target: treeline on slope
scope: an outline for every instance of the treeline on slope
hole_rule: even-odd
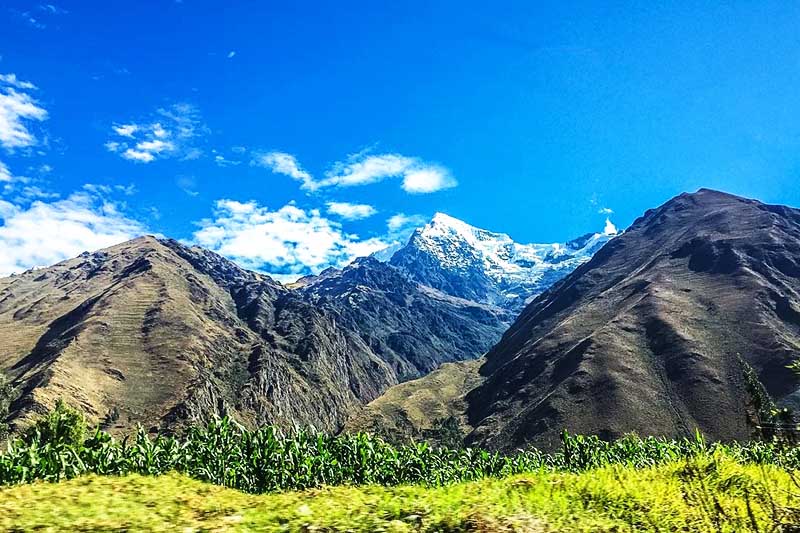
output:
[[[9,428],[7,423],[5,422],[9,415],[10,406],[15,394],[15,389],[6,375],[0,370],[0,443],[7,437]]]
[[[755,370],[739,355],[739,362],[742,367],[746,390],[749,396],[751,410],[749,414],[750,422],[754,427],[753,437],[762,440],[778,439],[791,441],[796,444],[800,428],[794,411],[786,407],[778,407],[766,388],[759,379]],[[797,361],[786,367],[796,374],[800,373],[800,366]]]
[[[300,429],[286,435],[272,426],[250,431],[228,418],[218,419],[204,426],[191,427],[183,437],[165,436],[150,437],[144,430],[120,441],[99,429],[87,436],[85,421],[79,413],[59,401],[55,410],[39,420],[20,438],[12,440],[0,455],[0,486],[38,480],[57,481],[86,474],[117,475],[131,474],[158,475],[173,471],[184,473],[197,479],[252,493],[298,490],[322,486],[376,484],[388,486],[404,484],[438,485],[543,470],[575,472],[615,464],[644,468],[677,460],[722,454],[741,463],[770,464],[789,469],[800,469],[800,449],[780,441],[728,445],[707,442],[698,434],[692,439],[671,440],[630,436],[610,442],[591,437],[562,434],[562,448],[551,455],[532,448],[508,456],[477,449],[456,449],[432,447],[425,443],[394,446],[379,438],[362,433],[332,436]]]

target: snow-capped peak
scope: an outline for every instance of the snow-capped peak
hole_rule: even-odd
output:
[[[615,225],[611,222],[609,218],[606,218],[605,226],[604,231],[604,235],[611,236],[617,235],[618,231]]]
[[[419,281],[458,296],[511,308],[519,308],[529,297],[534,296],[587,260],[606,242],[618,232],[609,219],[602,233],[588,234],[567,243],[527,244],[516,243],[509,235],[477,228],[444,213],[436,213],[429,223],[414,232],[408,244],[396,252],[389,261],[394,265],[401,267]]]
[[[508,235],[500,233],[495,233],[472,226],[463,221],[442,213],[436,213],[430,222],[421,228],[417,232],[419,236],[431,239],[452,238],[462,239],[471,244],[476,245],[482,242],[492,242],[513,243],[513,241]]]
[[[466,223],[458,219],[444,213],[440,212],[436,212],[433,216],[430,223],[432,224],[437,223],[447,225],[467,225]]]

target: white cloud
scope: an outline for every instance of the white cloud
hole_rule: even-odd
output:
[[[38,88],[32,83],[27,81],[18,80],[16,74],[13,73],[9,74],[0,74],[0,83],[8,85],[17,88],[25,90],[33,90]]]
[[[361,239],[356,235],[346,233],[339,224],[322,216],[317,209],[305,210],[290,203],[275,211],[271,211],[255,202],[241,202],[225,199],[217,201],[213,220],[209,219],[199,222],[200,229],[194,233],[193,242],[240,263],[244,267],[282,275],[291,274],[301,275],[318,272],[329,266],[342,266],[357,258],[385,248],[386,244],[381,238]]]
[[[153,135],[158,138],[163,138],[168,136],[169,134],[161,125],[160,123],[157,123],[153,125]]]
[[[371,155],[366,157],[361,154],[350,157],[347,163],[337,162],[330,171],[326,173],[327,178],[322,181],[321,186],[348,186],[363,185],[377,182],[390,177],[401,175],[414,164],[415,159],[396,154]]]
[[[47,26],[38,19],[33,16],[30,11],[21,11],[13,9],[8,10],[32,27],[39,29],[45,29]]]
[[[412,232],[419,227],[425,224],[428,219],[421,215],[407,215],[403,213],[398,213],[387,219],[387,233],[384,239],[388,246],[374,254],[380,261],[387,261],[400,249],[407,243]]]
[[[18,185],[23,184],[29,184],[32,180],[28,177],[15,175],[6,164],[0,161],[0,184],[2,185],[0,188],[0,194],[7,196],[15,192],[18,192]]]
[[[345,249],[347,258],[333,266],[343,266],[351,262],[355,259],[361,257],[367,257],[386,248],[388,243],[379,237],[375,237],[365,240],[355,240],[348,242]]]
[[[224,167],[239,165],[241,161],[234,160],[230,160],[226,158],[220,154],[215,154],[214,161],[217,166]]]
[[[39,199],[54,199],[60,197],[59,193],[50,191],[46,191],[38,186],[24,186],[20,192],[20,198],[25,201],[29,201]]]
[[[377,211],[373,206],[366,204],[355,204],[344,202],[327,202],[327,213],[339,216],[347,220],[357,220],[367,218],[377,213]]]
[[[136,144],[136,149],[142,151],[158,154],[167,151],[171,150],[175,147],[171,142],[158,139],[154,139],[156,140],[143,141]]]
[[[301,182],[304,189],[316,190],[316,183],[311,174],[304,170],[300,165],[295,156],[284,152],[273,151],[265,154],[258,155],[253,162],[254,164],[268,168],[274,173],[283,174]]]
[[[182,138],[190,138],[199,134],[200,130],[206,129],[201,123],[199,112],[195,106],[187,103],[179,103],[167,108],[162,108],[157,111],[157,114],[165,118],[173,124],[175,131],[175,136]],[[159,122],[154,125],[156,130],[162,125]]]
[[[147,163],[154,161],[155,157],[152,153],[128,148],[120,155],[125,159]]]
[[[415,228],[423,225],[428,221],[423,215],[407,215],[403,213],[399,213],[387,219],[387,228],[390,233],[402,232],[410,228]]]
[[[31,146],[35,145],[37,141],[34,135],[29,131],[27,121],[44,121],[48,115],[46,110],[38,105],[37,101],[23,90],[36,88],[31,83],[18,80],[15,74],[7,74],[0,77],[0,145],[9,150]]]
[[[39,177],[31,177],[15,175],[7,165],[0,161],[0,195],[7,199],[12,197],[15,202],[26,205],[31,201],[37,199],[50,199],[59,197],[59,194],[51,190],[47,190],[34,183],[44,181]],[[52,168],[48,165],[44,164],[36,168],[29,167],[28,170],[38,173],[40,177],[52,171]]]
[[[196,160],[202,157],[203,153],[201,149],[197,148],[190,148],[183,154],[182,159],[187,161],[192,160]]]
[[[177,104],[167,108],[163,108],[156,111],[154,120],[141,123],[131,122],[113,125],[111,129],[117,137],[103,144],[107,150],[118,154],[125,159],[143,163],[149,163],[158,159],[177,157],[185,159],[196,159],[203,153],[192,143],[206,129],[202,125],[199,113],[194,106],[187,104]]]
[[[39,9],[48,13],[52,15],[60,15],[69,13],[68,11],[52,4],[40,4],[38,7]]]
[[[112,185],[87,183],[83,187],[83,189],[92,193],[99,195],[109,195],[115,193],[121,193],[127,196],[131,196],[137,192],[136,186],[132,183],[127,185]]]
[[[284,152],[270,152],[257,157],[254,163],[268,168],[277,173],[286,175],[302,183],[301,188],[312,191],[328,187],[346,187],[366,185],[392,178],[401,178],[403,190],[415,194],[430,193],[457,186],[457,182],[446,168],[419,159],[398,154],[383,154],[369,155],[363,152],[352,155],[344,162],[334,163],[323,179],[316,179],[300,165],[295,156]]]
[[[186,175],[180,175],[176,177],[175,183],[178,187],[189,196],[195,197],[199,195],[199,191],[197,189],[197,183],[196,179],[192,176]]]
[[[229,53],[228,51],[227,57],[228,59],[232,58],[236,55],[236,51],[230,51]]]
[[[14,181],[14,178],[11,173],[8,167],[0,160],[0,182],[4,182],[8,183]]]
[[[124,137],[133,138],[134,133],[138,132],[139,126],[135,124],[125,124],[121,125],[116,125],[111,128],[119,135]]]
[[[122,242],[147,232],[141,224],[125,216],[116,203],[88,191],[82,191],[71,195],[65,199],[51,202],[35,201],[26,208],[0,199],[0,274],[5,275],[26,270],[32,267],[50,265],[79,254],[84,251],[92,251]]]
[[[418,194],[426,194],[453,187],[457,184],[446,169],[436,166],[427,166],[422,168],[417,169],[406,172],[403,179],[402,187],[406,192]]]
[[[423,193],[430,193],[457,186],[457,182],[444,167],[425,162],[417,158],[394,154],[366,155],[362,153],[351,156],[346,163],[336,163],[330,171],[326,173],[326,178],[317,183],[319,187],[335,186],[344,187],[369,184],[392,178],[402,178],[402,187],[406,192],[418,194]]]
[[[16,206],[10,202],[0,199],[0,220],[3,220],[14,215],[18,210]],[[3,272],[0,271],[0,275],[6,275],[1,273]]]
[[[605,207],[602,208],[598,210],[599,215],[600,214],[610,215],[614,213],[614,212],[611,208]]]

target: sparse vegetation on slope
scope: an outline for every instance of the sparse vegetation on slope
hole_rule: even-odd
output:
[[[11,402],[12,402],[15,390],[9,379],[0,370],[0,442],[6,437],[8,430],[8,426],[5,421],[8,416]]]
[[[797,399],[800,378],[786,368],[796,359],[800,337],[800,210],[770,205],[703,188],[694,194],[683,194],[646,213],[594,255],[592,259],[531,302],[496,346],[485,355],[486,362],[481,368],[482,383],[466,395],[468,422],[473,429],[466,439],[467,444],[507,451],[526,444],[548,449],[557,448],[561,428],[611,439],[633,432],[682,438],[698,428],[711,439],[726,441],[752,439],[755,430],[783,423],[790,415],[781,408],[800,408]],[[749,378],[740,361],[746,362],[753,371]]]
[[[445,364],[424,377],[391,387],[387,392],[367,405],[360,413],[346,423],[345,432],[366,432],[378,435],[393,443],[406,443],[413,440],[451,447],[461,447],[465,437],[471,430],[465,415],[466,407],[465,394],[479,384],[482,379],[478,371],[484,359],[471,361]]]
[[[0,372],[11,369],[20,394],[8,417],[15,428],[24,428],[59,398],[80,406],[90,421],[119,436],[141,426],[174,433],[189,424],[205,422],[215,415],[231,415],[251,427],[270,424],[290,429],[294,423],[334,433],[367,403],[396,383],[423,376],[443,363],[478,358],[501,336],[511,318],[505,310],[454,298],[414,283],[396,268],[365,257],[341,270],[331,270],[291,290],[262,274],[248,271],[209,251],[151,237],[143,237],[54,265],[0,280]]]

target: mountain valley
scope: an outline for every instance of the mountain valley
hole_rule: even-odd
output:
[[[63,397],[111,432],[124,433],[139,424],[154,431],[176,431],[188,424],[228,414],[247,425],[310,426],[329,432],[367,430],[394,440],[419,439],[473,445],[506,451],[532,444],[548,450],[557,447],[561,430],[615,438],[629,432],[677,437],[690,435],[697,428],[713,439],[746,440],[767,420],[770,405],[799,408],[798,377],[788,368],[796,362],[800,338],[800,211],[705,189],[677,197],[641,216],[627,231],[592,234],[563,245],[517,245],[506,235],[487,232],[441,214],[413,234],[408,243],[385,261],[372,256],[284,285],[203,249],[167,239],[144,237],[54,265],[0,280],[0,365],[16,391],[7,420],[18,429]]]
[[[458,420],[465,443],[507,451],[530,444],[546,449],[558,447],[561,430],[616,439],[629,432],[672,437],[691,436],[696,428],[713,440],[746,440],[755,436],[762,425],[770,425],[768,404],[796,409],[800,403],[800,379],[790,368],[797,362],[800,335],[800,211],[704,189],[692,194],[683,194],[644,214],[625,232],[605,245],[594,257],[534,300],[482,361],[448,367],[414,382],[398,385],[384,396],[398,399],[392,404],[377,399],[353,423],[353,428],[420,438],[447,418]],[[430,391],[440,391],[442,381],[458,385],[446,389],[452,397],[437,396],[439,420],[412,417]],[[401,430],[392,430],[400,419]]]

